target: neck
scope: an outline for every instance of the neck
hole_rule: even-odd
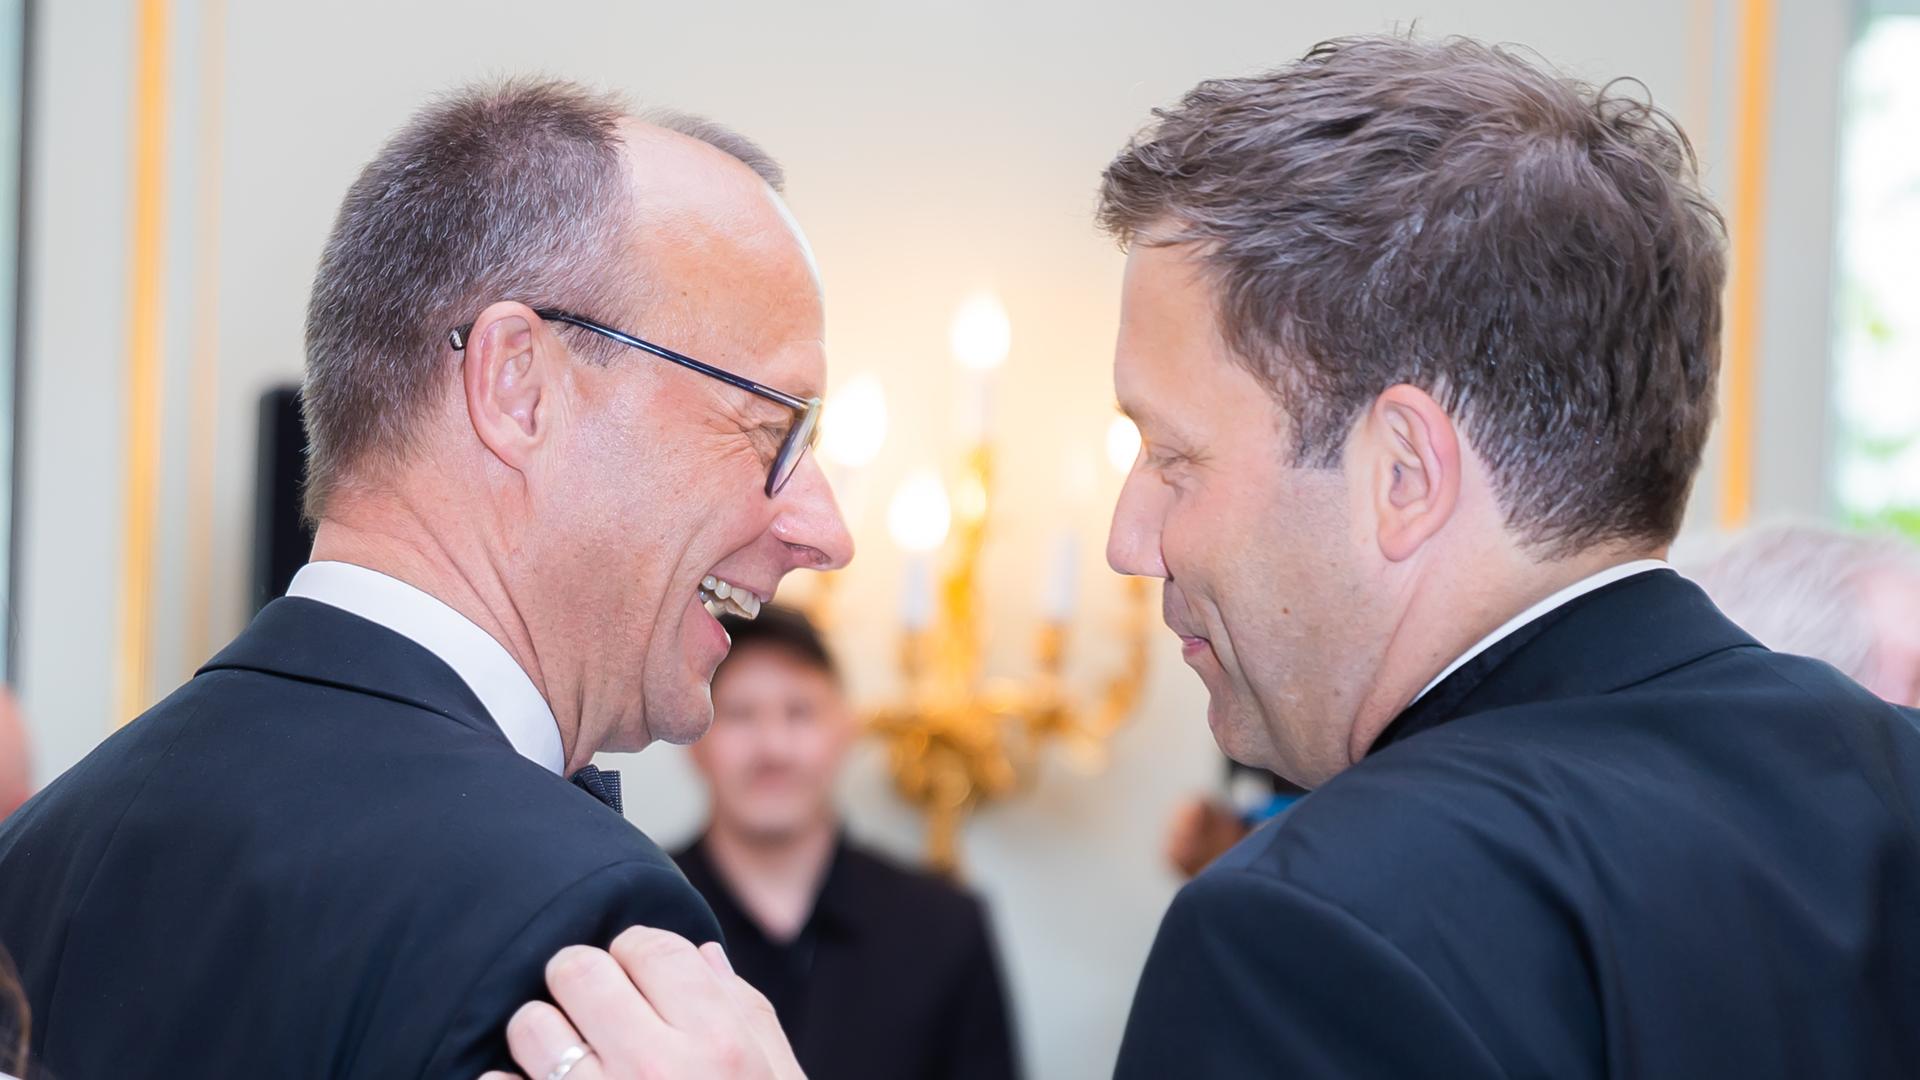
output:
[[[1387,646],[1371,688],[1362,701],[1347,749],[1350,763],[1361,760],[1382,732],[1450,663],[1513,618],[1561,590],[1607,569],[1640,559],[1664,558],[1664,544],[1606,544],[1561,558],[1535,561],[1522,548],[1510,547],[1494,555],[1467,560],[1442,552],[1424,572],[1429,578],[1412,575],[1417,585]],[[1441,577],[1432,572],[1442,566],[1459,566],[1463,570]]]
[[[553,698],[528,627],[479,531],[469,525],[458,529],[441,527],[442,516],[431,512],[431,506],[393,492],[343,494],[318,525],[311,557],[312,561],[339,561],[378,571],[422,590],[461,614],[499,642],[547,699],[557,719],[569,772],[591,758],[594,747],[581,747],[578,726]]]
[[[754,921],[772,938],[783,941],[795,938],[803,927],[828,870],[836,844],[838,828],[836,820],[826,816],[797,830],[776,836],[748,832],[716,817],[704,837],[705,851],[716,872]]]

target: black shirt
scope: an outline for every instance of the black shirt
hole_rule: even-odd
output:
[[[991,1080],[1019,1075],[1001,977],[982,905],[973,896],[934,876],[901,868],[840,838],[808,919],[792,942],[774,941],[756,924],[724,886],[699,841],[674,856],[692,884],[706,898],[722,928],[733,968],[770,999],[805,1071],[812,1080],[941,1078]]]

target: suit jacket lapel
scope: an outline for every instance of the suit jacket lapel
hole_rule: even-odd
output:
[[[436,655],[412,640],[371,621],[319,601],[298,597],[272,600],[234,641],[199,669],[198,675],[221,670],[248,670],[370,694],[425,709],[497,738],[511,750],[511,744],[461,677]]]
[[[1397,717],[1369,749],[1370,754],[1459,717],[1509,705],[1610,692],[1630,686],[1726,648],[1759,645],[1720,613],[1700,588],[1668,569],[1637,574],[1583,595],[1526,624],[1455,671]]]

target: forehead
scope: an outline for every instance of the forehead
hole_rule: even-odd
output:
[[[788,647],[772,644],[747,644],[735,650],[717,671],[712,684],[714,694],[733,693],[745,695],[769,694],[814,693],[832,690],[832,680],[826,672],[796,654]]]
[[[681,135],[658,131],[634,135],[628,149],[635,204],[629,248],[632,267],[646,294],[641,303],[647,325],[636,332],[694,356],[802,397],[818,395],[824,383],[824,312],[819,279],[807,241],[781,199],[748,167],[717,149]]]
[[[1211,285],[1192,245],[1136,245],[1129,253],[1123,284],[1119,335],[1115,355],[1115,390],[1121,408],[1147,432],[1196,440],[1216,433],[1224,426],[1244,424],[1270,417],[1275,406],[1265,387],[1231,353],[1220,334]]]

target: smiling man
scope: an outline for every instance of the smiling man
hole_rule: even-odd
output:
[[[1690,148],[1667,118],[1640,100],[1566,80],[1513,53],[1468,42],[1372,38],[1329,43],[1266,77],[1204,82],[1117,157],[1104,176],[1102,222],[1129,247],[1115,373],[1120,404],[1141,426],[1144,448],[1116,507],[1108,554],[1117,571],[1164,579],[1166,620],[1210,694],[1208,725],[1229,755],[1316,790],[1185,886],[1166,915],[1139,986],[1116,1070],[1120,1078],[1186,1076],[1893,1076],[1920,1062],[1920,736],[1913,720],[1820,663],[1766,652],[1661,561],[1679,526],[1714,411],[1724,262],[1721,220],[1698,188]]]
[[[351,187],[321,260],[309,309],[304,410],[312,441],[307,508],[318,524],[313,560],[254,623],[186,685],[109,740],[0,827],[0,941],[15,958],[31,1000],[35,1059],[70,1080],[99,1076],[471,1076],[506,1060],[503,1026],[562,946],[606,943],[633,922],[662,926],[699,942],[718,936],[711,913],[665,855],[618,814],[618,781],[587,766],[596,751],[696,740],[712,721],[709,680],[730,645],[716,615],[755,613],[789,569],[843,566],[852,546],[821,472],[805,454],[825,377],[820,286],[807,246],[778,195],[779,169],[742,137],[689,117],[633,118],[620,103],[564,84],[522,83],[462,92],[422,112],[391,140]]]

